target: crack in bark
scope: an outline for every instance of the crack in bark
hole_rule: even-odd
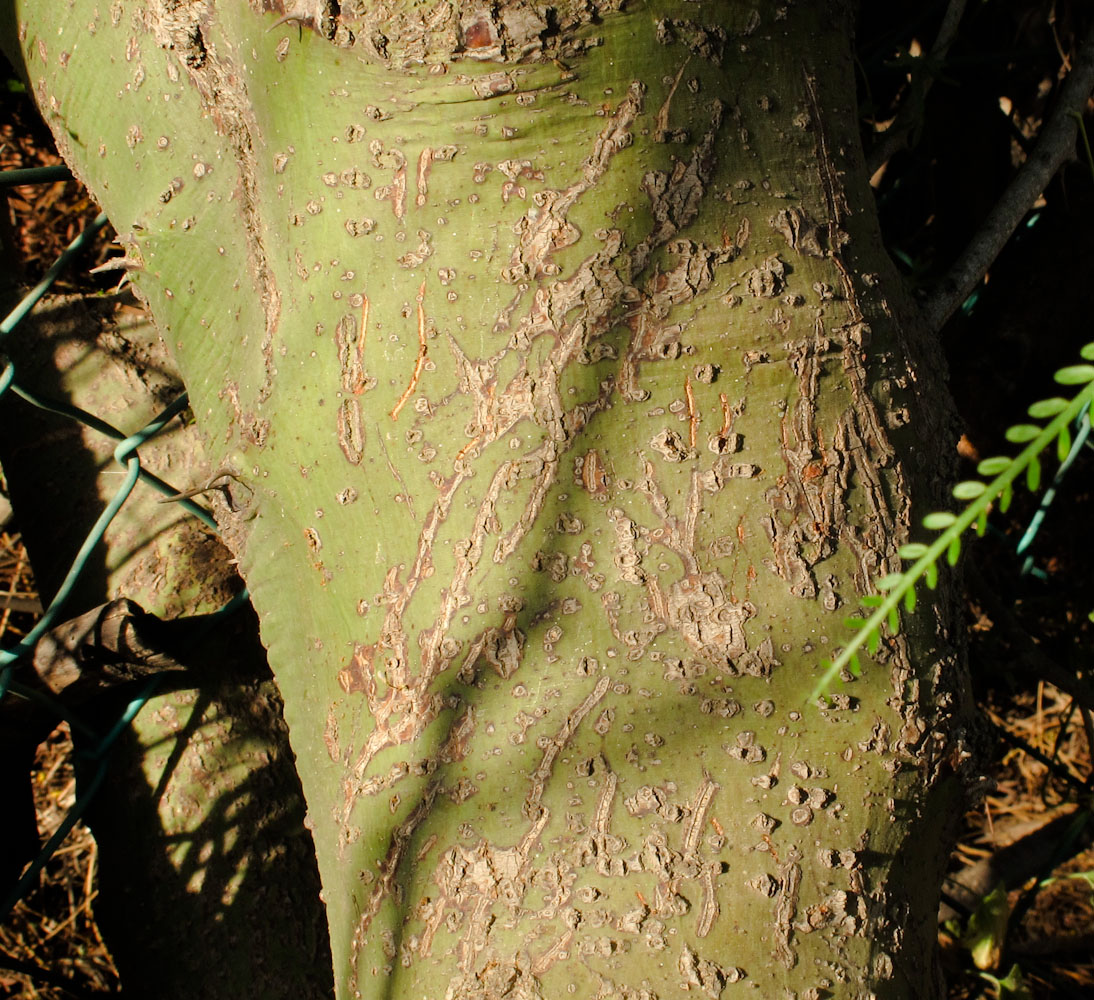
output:
[[[169,0],[153,0],[144,11],[144,21],[147,29],[166,53],[175,53],[198,92],[202,107],[232,146],[238,166],[240,211],[253,277],[262,302],[265,321],[260,347],[264,363],[264,378],[255,399],[259,405],[269,398],[275,377],[274,342],[281,316],[282,296],[271,267],[263,236],[265,231],[257,182],[259,172],[254,150],[258,127],[244,81],[246,76],[223,47],[210,44],[206,31],[214,15],[210,0],[195,0],[185,5]]]

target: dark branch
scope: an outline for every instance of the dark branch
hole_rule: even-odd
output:
[[[867,173],[872,177],[892,156],[906,148],[919,123],[922,113],[924,100],[934,81],[934,74],[927,72],[918,95],[911,94],[900,109],[891,125],[879,137],[876,143],[867,156]],[[966,0],[952,0],[947,8],[934,43],[926,61],[936,67],[941,64],[957,35],[957,30],[966,6]]]
[[[981,280],[1028,211],[1063,164],[1073,156],[1077,129],[1076,115],[1081,113],[1094,87],[1094,31],[1080,49],[1055,106],[1037,141],[1035,148],[987,219],[943,280],[923,305],[922,314],[928,329],[939,331]]]

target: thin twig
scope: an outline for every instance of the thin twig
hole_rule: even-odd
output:
[[[929,72],[924,79],[917,101],[910,96],[901,107],[891,125],[882,133],[867,157],[867,173],[871,177],[896,153],[908,147],[909,140],[918,126],[925,98],[936,78]],[[929,64],[940,65],[957,35],[958,27],[965,10],[967,0],[950,0],[934,43],[926,59]]]
[[[1081,47],[1061,91],[1055,107],[1042,130],[1034,150],[962,254],[922,307],[922,316],[929,330],[939,331],[981,280],[1028,211],[1063,164],[1074,155],[1077,126],[1076,115],[1081,113],[1094,87],[1094,30]]]

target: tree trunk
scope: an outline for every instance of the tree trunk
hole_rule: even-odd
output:
[[[134,275],[177,357],[212,455],[237,478],[219,520],[250,588],[284,704],[317,847],[339,996],[524,998],[699,995],[935,997],[942,992],[934,961],[937,890],[961,799],[963,683],[942,607],[921,611],[822,707],[808,697],[872,580],[896,568],[914,484],[926,482],[945,447],[942,386],[921,353],[878,236],[857,137],[847,4],[818,0],[770,6],[733,2],[393,3],[321,3],[260,15],[240,3],[83,2],[62,10],[26,2],[13,21],[29,80],[63,150],[123,232]]]

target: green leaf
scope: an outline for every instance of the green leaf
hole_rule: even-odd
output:
[[[960,556],[961,546],[961,541],[960,536],[955,536],[948,547],[946,555],[947,563],[952,567],[956,565]]]
[[[941,531],[951,526],[957,519],[953,513],[939,511],[931,513],[925,517],[922,522],[923,526],[928,529]]]
[[[887,622],[888,627],[891,633],[895,634],[899,632],[899,614],[897,608],[893,606],[888,613]],[[1094,620],[1094,612],[1092,612],[1092,620]]]
[[[1067,385],[1078,385],[1088,383],[1094,379],[1094,365],[1073,365],[1061,369],[1054,374],[1054,379],[1058,384]]]
[[[997,966],[1001,957],[1010,911],[1005,885],[1001,883],[982,899],[979,905],[970,917],[962,943],[967,947],[977,968],[986,970]]]
[[[881,639],[880,632],[876,629],[872,630],[867,638],[867,649],[871,656],[872,655],[876,654],[879,647]]]
[[[860,603],[863,607],[872,608],[877,608],[882,604],[883,600],[882,595],[865,595],[860,599]]]
[[[932,562],[927,565],[924,575],[924,579],[929,589],[933,590],[937,587],[938,575],[937,564]]]
[[[1061,462],[1065,461],[1071,451],[1072,441],[1069,426],[1065,425],[1060,428],[1060,432],[1057,438],[1057,459]]]
[[[959,483],[953,488],[952,493],[955,499],[965,501],[975,499],[983,494],[987,488],[985,484],[979,481],[974,480],[970,480]]]
[[[980,972],[980,976],[992,985],[995,989],[999,1000],[1032,1000],[1033,995],[1024,982],[1020,967],[1015,963],[1003,980],[985,971]]]
[[[1081,871],[1079,872],[1068,873],[1067,877],[1071,879],[1080,879],[1086,881],[1092,892],[1094,892],[1094,871]]]
[[[857,653],[852,653],[849,659],[850,670],[854,676],[858,677],[861,673],[861,662]]]
[[[910,614],[914,611],[916,603],[916,592],[914,586],[908,588],[904,595],[904,602],[906,611]]]
[[[885,576],[876,581],[875,586],[880,591],[887,591],[892,589],[900,584],[904,578],[903,574],[893,573]]]
[[[1068,406],[1070,401],[1061,397],[1055,397],[1042,400],[1031,405],[1027,411],[1029,416],[1035,419],[1045,419],[1053,417],[1065,410]]]
[[[1006,512],[1012,502],[1013,496],[1013,489],[1011,484],[1007,482],[1000,495],[999,504],[1001,512]]]
[[[852,616],[844,618],[844,625],[848,628],[856,631],[860,630],[865,623],[865,619],[855,616]]]
[[[1043,428],[1030,424],[1020,424],[1009,427],[1005,433],[1005,438],[1012,443],[1020,444],[1030,442],[1042,432]]]
[[[1001,473],[1007,469],[1012,463],[1013,459],[1003,456],[995,456],[981,461],[977,466],[977,470],[980,475],[992,477]]]
[[[1026,481],[1027,487],[1031,492],[1035,492],[1039,489],[1041,478],[1041,463],[1037,457],[1033,456],[1031,459],[1026,471]]]
[[[978,517],[976,524],[976,532],[979,537],[983,537],[986,532],[988,519],[987,515],[987,511],[985,508]]]
[[[1087,360],[1094,361],[1094,342],[1090,342],[1082,347],[1079,352],[1080,356]]]
[[[915,560],[925,554],[928,548],[925,544],[919,543],[910,543],[900,547],[897,552],[903,559],[910,560]]]

